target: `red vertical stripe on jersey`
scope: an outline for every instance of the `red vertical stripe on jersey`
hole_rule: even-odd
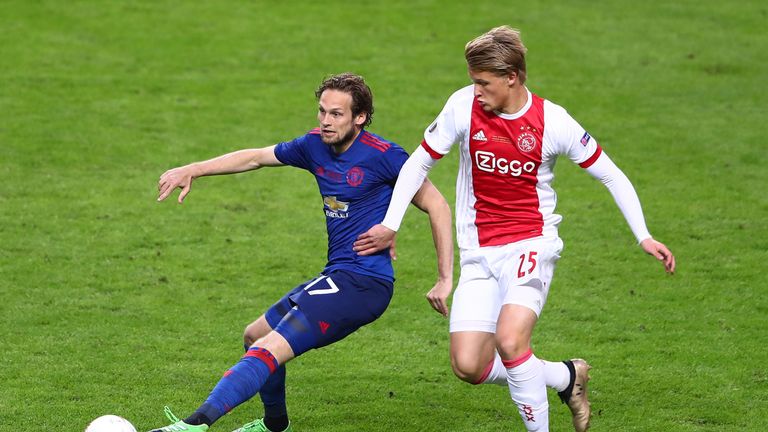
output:
[[[533,100],[527,112],[517,119],[509,120],[483,110],[478,102],[473,100],[470,128],[469,151],[471,159],[476,216],[475,222],[480,246],[502,245],[541,235],[543,228],[543,217],[539,209],[539,200],[537,190],[537,173],[542,160],[542,147],[544,124],[543,99],[531,93]]]

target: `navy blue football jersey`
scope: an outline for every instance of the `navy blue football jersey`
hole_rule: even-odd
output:
[[[360,256],[351,248],[358,236],[384,219],[398,174],[409,155],[399,146],[367,131],[363,130],[348,149],[340,155],[336,155],[330,146],[321,140],[319,127],[291,141],[278,144],[275,149],[275,155],[282,163],[307,170],[315,176],[322,199],[328,235],[328,262],[323,273],[340,269],[393,281],[394,274],[388,249],[369,256]]]

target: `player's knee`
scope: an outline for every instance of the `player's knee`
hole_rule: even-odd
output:
[[[279,333],[275,331],[270,331],[265,336],[258,338],[254,345],[271,353],[278,362],[280,364],[284,364],[295,357],[293,350],[287,340]]]
[[[244,346],[246,347],[250,347],[255,342],[257,338],[252,328],[253,324],[251,324],[245,327],[243,334],[243,338]]]
[[[453,371],[456,376],[463,381],[472,384],[478,384],[481,376],[482,375],[472,368],[464,368],[463,365],[453,365]]]
[[[497,349],[502,359],[509,360],[515,359],[524,354],[529,348],[529,342],[527,338],[514,334],[501,337],[497,336]]]
[[[246,349],[250,347],[254,344],[255,340],[247,335],[244,335],[243,341],[243,345]]]
[[[451,363],[454,374],[463,381],[473,384],[477,384],[484,372],[485,365],[482,365],[477,356],[458,355],[454,354],[451,357]]]
[[[263,337],[271,331],[271,328],[266,321],[262,317],[245,327],[243,335],[244,346],[249,347],[255,343],[259,339]]]

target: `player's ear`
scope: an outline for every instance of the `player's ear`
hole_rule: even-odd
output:
[[[354,121],[355,125],[361,128],[362,128],[365,123],[367,119],[368,114],[364,112],[360,112],[355,118]]]
[[[518,78],[518,75],[516,71],[511,71],[513,72],[509,72],[507,76],[508,86],[511,87],[514,85]]]

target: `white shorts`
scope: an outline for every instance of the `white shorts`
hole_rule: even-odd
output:
[[[450,318],[450,332],[469,331],[496,332],[496,325],[502,306],[506,304],[522,305],[531,309],[539,316],[546,301],[555,266],[563,247],[562,240],[558,237],[538,237],[500,246],[483,247],[469,251],[462,251],[460,263],[461,271],[459,282],[453,296]]]

